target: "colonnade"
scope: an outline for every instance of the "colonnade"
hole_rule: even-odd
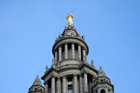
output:
[[[88,80],[87,73],[84,73],[82,77],[82,75],[79,75],[79,79],[78,79],[78,75],[76,74],[73,75],[73,85],[72,83],[73,87],[73,91],[72,89],[73,93],[88,93],[88,82],[87,78]],[[51,93],[62,93],[60,92],[65,93],[67,93],[68,89],[67,87],[68,87],[67,83],[68,81],[67,76],[63,76],[62,78],[62,82],[60,78],[61,77],[57,77],[53,76],[51,78]],[[48,90],[49,86],[48,88],[48,82],[46,82],[45,87],[45,93],[50,93]],[[76,80],[79,80],[80,84],[78,84],[78,81]],[[80,87],[80,91],[79,88],[78,87]]]
[[[81,60],[85,61],[86,59],[86,52],[84,48],[80,45],[78,45],[77,49],[78,47],[78,59]],[[59,46],[57,51],[57,48],[55,52],[55,58],[54,56],[55,60],[55,64],[57,64],[57,61],[62,61],[62,46]],[[64,59],[68,59],[69,54],[68,51],[68,44],[64,44],[64,48],[63,46],[64,50],[63,48],[64,52]],[[71,43],[71,58],[74,59],[75,59],[75,51],[76,53],[75,44],[73,43]]]

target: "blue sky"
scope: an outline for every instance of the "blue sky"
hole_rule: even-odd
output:
[[[72,11],[74,16],[73,23],[75,27],[82,37],[83,34],[87,43],[89,47],[88,62],[89,64],[93,58],[94,64],[97,70],[101,66],[111,81],[114,86],[115,93],[138,93],[138,89],[140,89],[140,26],[140,0],[72,0],[68,1],[64,0],[59,0],[55,1],[51,0],[4,0],[0,0],[0,78],[0,85],[1,93],[19,93],[27,93],[29,88],[33,83],[37,74],[40,78],[44,74],[46,65],[51,66],[53,57],[52,52],[52,47],[54,43],[56,38],[59,34],[63,32],[65,26],[67,26],[67,21],[65,17]]]

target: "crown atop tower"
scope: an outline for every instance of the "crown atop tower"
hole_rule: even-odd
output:
[[[79,36],[80,38],[80,36],[77,32],[75,27],[70,25],[67,27],[65,25],[65,28],[62,34],[63,37],[74,36],[74,37]]]

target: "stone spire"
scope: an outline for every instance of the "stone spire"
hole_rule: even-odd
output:
[[[34,82],[30,88],[29,89],[28,93],[43,93],[41,92],[45,90],[45,89],[42,84],[39,78],[39,76],[38,74]]]
[[[92,88],[93,89],[93,93],[114,93],[114,85],[112,85],[110,80],[105,73],[102,68],[101,66],[98,72],[97,77],[94,82],[94,84]]]
[[[103,70],[101,66],[98,72],[97,77],[104,76],[106,76],[105,72]]]
[[[37,85],[43,86],[39,78],[39,76],[38,74],[32,86]]]

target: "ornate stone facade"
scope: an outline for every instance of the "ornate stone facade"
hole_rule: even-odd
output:
[[[87,45],[83,36],[81,37],[79,33],[78,34],[74,26],[70,26],[70,24],[67,28],[66,26],[63,33],[59,35],[59,38],[56,38],[55,43],[52,49],[52,52],[54,56],[53,63],[51,67],[49,69],[47,65],[46,67],[46,71],[44,75],[40,78],[45,81],[44,82],[45,87],[43,87],[37,75],[37,78],[38,82],[35,86],[34,83],[29,90],[29,92],[27,93],[113,93],[114,91],[114,87],[111,83],[109,78],[106,75],[102,69],[102,67],[100,67],[100,70],[95,69],[94,63],[92,59],[91,66],[87,61],[87,57],[89,50],[88,45]]]

